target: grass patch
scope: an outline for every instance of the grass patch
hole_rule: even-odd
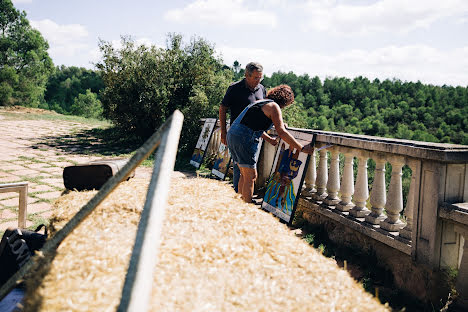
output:
[[[50,177],[38,176],[33,177],[31,176],[20,176],[21,180],[22,181],[34,183],[41,185],[49,185],[46,183],[41,181],[41,179],[49,178]]]
[[[110,121],[91,118],[87,118],[80,116],[68,115],[64,115],[53,112],[35,113],[17,113],[6,111],[0,111],[0,114],[6,118],[12,120],[41,120],[62,121],[75,122],[83,124],[101,127],[110,127],[111,125]]]
[[[42,198],[38,198],[38,200],[33,203],[47,203],[51,204],[56,200],[54,199],[48,199]]]
[[[23,161],[33,163],[47,163],[47,162],[40,160],[37,159],[33,157],[21,156],[19,156],[16,161]]]
[[[38,213],[34,213],[32,214],[28,214],[28,220],[33,223],[32,225],[27,228],[30,230],[35,230],[39,225],[43,224],[47,226],[49,225],[49,220],[45,218]]]

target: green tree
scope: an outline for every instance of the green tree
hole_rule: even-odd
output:
[[[45,85],[49,76],[53,69],[53,64],[47,52],[48,45],[39,32],[31,27],[26,17],[26,12],[17,11],[10,0],[0,0],[0,77],[8,77],[0,83],[0,105],[17,104],[34,107],[38,107],[43,100]]]
[[[233,64],[232,71],[233,69],[234,76],[234,80],[236,81],[240,80],[244,77],[245,73],[245,70],[240,63],[236,60],[235,60]]]
[[[62,66],[56,67],[54,73],[50,76],[46,86],[45,99],[50,108],[60,113],[69,114],[71,113],[71,107],[79,94],[85,94],[88,89],[99,97],[99,93],[104,89],[104,84],[99,72],[93,70],[71,66],[71,67]]]
[[[172,34],[168,36],[166,48],[136,46],[133,40],[127,37],[122,37],[122,49],[116,49],[110,42],[100,41],[99,46],[103,55],[102,60],[97,66],[105,84],[105,88],[102,93],[102,101],[105,117],[111,120],[117,128],[128,134],[132,133],[142,138],[148,137],[177,109],[181,110],[185,117],[184,124],[179,146],[182,152],[192,152],[200,130],[200,119],[204,117],[216,117],[219,104],[232,78],[232,71],[225,68],[221,60],[215,57],[214,49],[209,43],[200,38],[193,38],[188,45],[183,44],[181,35]]]
[[[85,94],[80,94],[75,98],[70,110],[73,115],[77,115],[82,116],[89,118],[100,118],[102,115],[102,111],[103,111],[101,103],[98,99],[96,94],[87,89]]]

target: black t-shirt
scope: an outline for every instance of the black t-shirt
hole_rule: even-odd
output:
[[[246,84],[245,78],[241,80],[234,83],[229,86],[224,97],[222,101],[222,105],[229,107],[231,116],[230,119],[232,124],[234,121],[243,110],[246,107],[250,104],[258,100],[266,98],[266,91],[264,86],[260,84],[253,91],[248,88]]]
[[[266,103],[273,102],[273,100],[266,99],[261,101],[251,106],[242,119],[240,123],[246,126],[255,131],[259,131],[260,130],[265,131],[270,128],[272,124],[272,120],[266,116],[262,110],[262,108]]]

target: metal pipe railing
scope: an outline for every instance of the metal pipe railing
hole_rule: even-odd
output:
[[[94,197],[78,211],[64,227],[58,231],[46,242],[41,250],[45,256],[55,251],[63,240],[113,191],[117,187],[119,183],[127,179],[131,172],[159,146],[164,139],[164,145],[168,145],[167,141],[167,132],[176,125],[181,125],[183,118],[181,111],[176,110],[168,119],[135,153],[121,170],[120,170],[105,183]],[[38,261],[38,257],[33,257],[18,270],[0,289],[0,301],[17,285],[17,281],[21,280],[33,268],[34,264]]]
[[[168,131],[164,133],[155,158],[153,172],[150,184],[148,190],[144,207],[141,215],[133,250],[122,293],[120,304],[117,311],[147,311],[153,282],[153,275],[159,248],[161,228],[165,213],[165,209],[170,183],[171,173],[173,170],[176,157],[178,143],[182,125],[183,117],[180,112],[179,114],[174,114],[170,125]]]

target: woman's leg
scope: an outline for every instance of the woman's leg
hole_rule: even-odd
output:
[[[242,192],[244,183],[244,179],[241,171],[240,171],[240,167],[238,167],[240,172],[239,175],[238,186],[236,193],[237,191],[237,193],[242,195]]]
[[[239,182],[239,192],[240,190],[244,201],[248,203],[252,202],[252,197],[254,189],[254,183],[257,177],[257,172],[255,168],[239,167],[241,171],[241,175],[242,185]]]

